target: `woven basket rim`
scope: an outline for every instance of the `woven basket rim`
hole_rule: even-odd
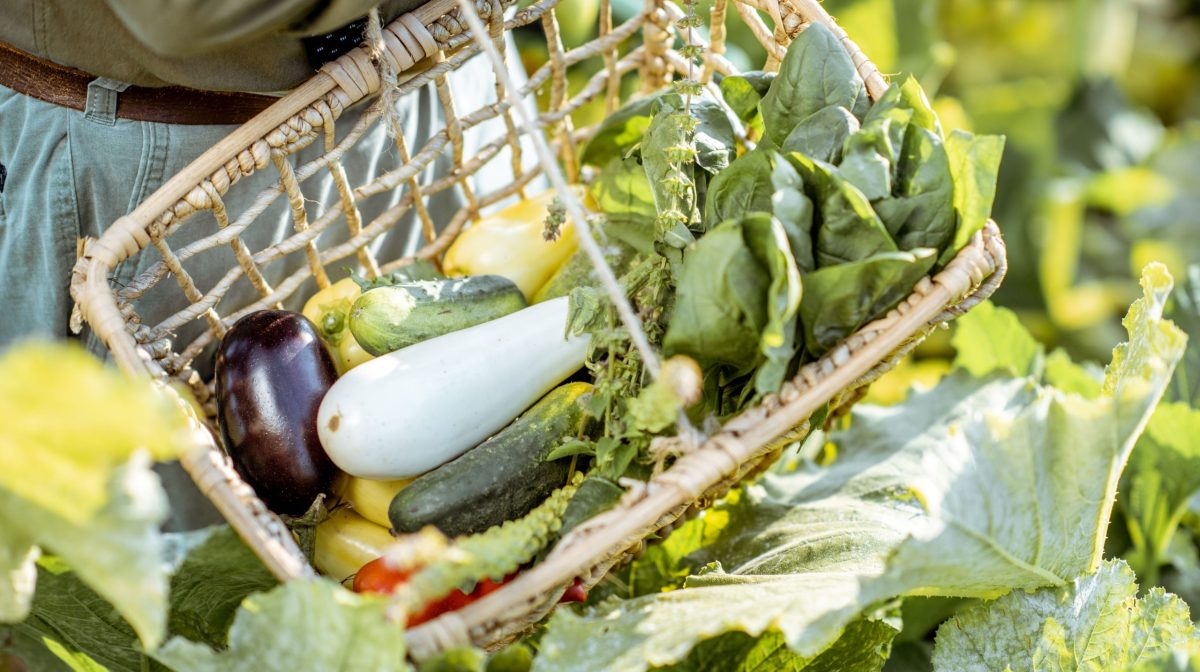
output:
[[[778,438],[800,426],[821,406],[870,383],[936,327],[966,311],[995,291],[1006,270],[1006,252],[996,224],[992,221],[936,276],[923,278],[911,295],[885,316],[861,328],[820,359],[806,366],[778,392],[726,423],[718,433],[690,450],[638,492],[629,491],[615,508],[568,533],[546,559],[487,597],[406,632],[411,652],[418,660],[448,647],[470,643],[495,645],[551,610],[562,590],[577,576],[591,586],[648,535],[675,521],[699,502],[719,496],[760,466]],[[164,376],[130,331],[107,278],[117,264],[149,246],[153,237],[167,231],[175,216],[187,216],[186,199],[240,154],[252,152],[271,133],[292,123],[316,105],[326,105],[335,115],[380,88],[370,83],[371,59],[360,48],[319,73],[204,153],[96,239],[87,242],[73,273],[71,290],[80,318],[88,322],[123,371],[136,376]],[[214,435],[211,442],[180,458],[201,490],[281,581],[314,576],[282,522],[267,510],[233,470]],[[784,16],[824,24],[843,42],[874,100],[888,85],[872,63],[815,0],[775,0],[730,0],[740,13],[744,7],[769,12],[781,26]],[[433,0],[389,25],[411,28],[414,19],[427,29],[457,11],[457,0]],[[471,40],[465,33],[454,33],[436,43],[441,50],[464,49]],[[431,63],[413,60],[407,74],[414,77]],[[477,6],[493,7],[493,0],[475,0]],[[792,39],[781,28],[775,39]],[[552,8],[557,0],[545,0],[542,4]]]

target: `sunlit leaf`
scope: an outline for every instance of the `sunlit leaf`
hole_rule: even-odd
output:
[[[265,593],[252,595],[243,601],[234,619],[227,649],[216,652],[208,646],[181,638],[173,638],[154,654],[154,658],[178,672],[262,672],[268,670],[321,670],[331,672],[358,672],[364,670],[383,672],[408,670],[402,625],[386,620],[387,600],[354,594],[327,580],[298,580]]]
[[[6,419],[0,436],[0,550],[0,620],[20,620],[30,608],[35,547],[58,556],[78,573],[79,578],[115,606],[147,646],[155,646],[165,633],[167,584],[159,528],[167,513],[167,501],[158,476],[151,469],[151,459],[167,459],[196,445],[198,426],[189,419],[191,408],[167,386],[155,387],[105,366],[76,346],[32,343],[10,349],[0,361],[0,416]]]
[[[956,327],[952,342],[957,353],[954,362],[955,366],[966,369],[973,375],[981,377],[998,370],[1006,371],[1012,375],[1040,377],[1043,363],[1043,348],[1020,323],[1015,313],[1005,308],[997,307],[990,302],[983,302],[954,322]]]
[[[1186,510],[1189,499],[1200,487],[1200,411],[1181,403],[1162,403],[1155,411],[1136,447],[1121,489],[1121,504],[1126,513],[1126,521],[1134,547],[1129,561],[1141,577],[1151,579],[1158,576],[1158,566],[1166,559],[1167,549]]]
[[[1156,587],[1138,599],[1136,579],[1129,567],[1118,560],[1104,563],[1096,573],[1076,579],[1070,585],[1031,593],[1015,592],[992,603],[983,603],[959,612],[939,629],[933,659],[935,670],[950,672],[980,672],[1000,670],[1071,672],[1078,670],[1128,670],[1141,663],[1153,660],[1175,648],[1195,643],[1197,635],[1186,605],[1178,598]]]

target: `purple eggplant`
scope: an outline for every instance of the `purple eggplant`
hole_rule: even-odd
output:
[[[336,471],[319,442],[316,420],[322,398],[337,378],[335,367],[312,322],[297,312],[264,309],[244,316],[226,333],[218,352],[215,366],[219,421],[226,449],[239,473],[271,511],[297,516],[304,513],[319,494],[328,491]]]

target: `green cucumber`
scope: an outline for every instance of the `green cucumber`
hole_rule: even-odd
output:
[[[422,341],[490,321],[525,308],[527,304],[519,288],[511,281],[500,276],[483,275],[452,279],[407,282],[373,288],[365,292],[353,303],[349,315],[349,327],[356,341],[370,354],[380,356]]]
[[[401,533],[415,532],[430,524],[451,537],[481,532],[493,526],[525,515],[567,481],[572,460],[564,458],[552,462],[545,459],[564,437],[575,436],[585,419],[584,409],[578,399],[591,390],[591,384],[575,382],[562,385],[551,391],[510,425],[491,438],[457,458],[419,477],[396,494],[389,507],[389,518],[395,531]]]

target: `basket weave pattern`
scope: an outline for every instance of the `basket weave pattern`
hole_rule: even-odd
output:
[[[387,25],[373,47],[362,46],[324,67],[316,76],[208,151],[95,241],[85,243],[71,283],[79,311],[122,368],[134,374],[176,378],[188,384],[211,418],[216,415],[212,386],[191,365],[243,314],[280,305],[311,279],[321,288],[330,285],[328,269],[356,263],[371,277],[423,259],[436,261],[463,228],[491,206],[524,192],[547,168],[531,161],[509,100],[528,98],[549,84],[549,105],[536,116],[571,181],[579,178],[575,152],[595,128],[574,128],[570,113],[598,98],[609,114],[621,105],[621,77],[636,76],[642,93],[651,93],[689,70],[689,62],[674,49],[681,8],[665,0],[647,0],[643,11],[620,25],[613,25],[610,0],[601,0],[599,37],[579,48],[563,50],[553,0],[541,0],[506,17],[501,0],[475,0],[475,8],[502,54],[504,31],[539,21],[547,38],[549,60],[512,93],[496,78],[494,102],[474,110],[459,110],[447,75],[479,51],[454,0],[435,0]],[[929,332],[989,295],[1004,276],[1006,250],[992,222],[938,275],[921,280],[907,300],[802,370],[779,390],[702,440],[678,439],[676,462],[648,482],[629,488],[618,506],[568,533],[546,559],[487,597],[407,632],[411,652],[419,659],[456,644],[498,644],[542,617],[575,577],[590,587],[648,537],[770,464],[783,442],[804,436],[807,418],[821,406],[853,403],[858,391],[891,366]],[[766,70],[777,69],[789,41],[809,22],[820,22],[838,34],[874,99],[888,86],[876,68],[814,0],[714,0],[711,32],[699,81],[714,88],[713,75],[738,73],[724,56],[725,18],[732,7],[767,51]],[[181,460],[202,490],[282,581],[313,574],[284,525],[263,506],[232,469],[215,440]],[[432,82],[446,122],[421,147],[407,147],[403,134],[395,134],[395,165],[355,187],[339,162],[373,125],[388,122],[378,99],[346,130],[335,123],[350,106],[378,92],[387,77],[396,78],[397,88],[384,99],[411,94]],[[368,246],[415,210],[426,243],[410,257],[378,260]],[[260,250],[250,250],[242,236],[279,197],[287,198],[294,232]],[[156,324],[143,324],[135,302],[170,275],[189,304]],[[279,178],[240,212],[229,212],[224,199],[247,174],[274,169]],[[189,272],[189,258],[228,247],[229,270],[213,287],[199,287]],[[124,287],[111,288],[107,280],[118,264],[152,246],[162,258]],[[426,208],[432,194],[457,189],[467,204],[439,227]],[[505,155],[511,164],[512,180],[479,194],[470,178]],[[305,181],[322,172],[331,176],[339,198],[316,209],[304,191]],[[502,119],[504,132],[469,155],[464,150],[463,133],[492,119]],[[176,248],[171,235],[201,217],[213,217],[216,232]],[[238,281],[249,281],[257,295],[253,302],[231,306],[221,301]],[[567,72],[589,62],[600,65],[579,91],[568,91]],[[271,284],[263,270],[287,258],[304,258],[296,271]],[[429,181],[418,180],[435,159],[449,153],[454,169]],[[361,216],[363,202],[391,196],[394,203],[370,220]],[[323,155],[297,166],[292,155],[320,139]],[[189,343],[176,341],[174,332],[200,320],[207,328]],[[323,246],[322,234],[344,228],[344,242]]]

